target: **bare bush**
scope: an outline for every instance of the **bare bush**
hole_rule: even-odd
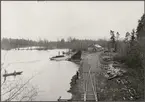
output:
[[[37,88],[33,86],[29,83],[35,76],[33,76],[26,81],[25,82],[23,78],[19,76],[15,76],[15,78],[12,77],[14,76],[8,77],[3,77],[3,75],[2,77],[3,73],[1,73],[1,100],[4,101],[33,101],[38,94],[38,88]],[[1,64],[1,72],[5,70],[6,72],[6,67],[10,66],[9,65],[9,63],[5,66],[5,59],[6,55],[8,52],[4,55],[4,62],[2,63]]]

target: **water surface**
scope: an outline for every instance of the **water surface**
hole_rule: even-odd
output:
[[[35,50],[14,50],[6,51],[2,50],[1,53],[1,63],[4,63],[2,71],[1,73],[3,74],[5,68],[8,73],[10,73],[16,71],[23,71],[22,75],[14,77],[8,77],[6,81],[10,80],[11,81],[19,81],[19,80],[24,82],[31,78],[33,75],[34,77],[30,82],[31,85],[38,88],[39,91],[37,96],[35,100],[40,101],[56,101],[59,97],[60,96],[65,99],[67,99],[71,98],[71,94],[66,91],[69,90],[70,86],[70,84],[69,84],[73,75],[75,74],[78,69],[78,65],[68,61],[50,61],[49,58],[58,54],[58,51],[68,51],[65,49],[58,49],[56,50],[39,51]],[[2,82],[4,79],[2,76],[1,78]],[[1,98],[4,99],[4,97]]]

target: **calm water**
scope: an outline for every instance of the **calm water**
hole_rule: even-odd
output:
[[[58,54],[58,51],[67,51],[66,49],[60,50],[58,49],[56,50],[39,51],[35,50],[16,50],[6,51],[2,50],[1,53],[1,63],[4,63],[3,68],[1,73],[3,74],[4,72],[4,67],[7,71],[9,73],[14,72],[14,70],[19,71],[23,71],[22,75],[14,77],[13,76],[7,77],[6,82],[10,81],[14,83],[15,81],[20,82],[25,82],[33,76],[35,77],[29,82],[30,85],[38,88],[38,95],[35,100],[40,101],[54,101],[58,99],[60,95],[63,99],[67,99],[71,98],[71,94],[66,91],[69,90],[70,86],[70,84],[69,84],[73,75],[75,74],[78,69],[78,65],[75,64],[71,62],[65,61],[50,61],[49,58]],[[2,77],[1,78],[2,83],[4,79],[3,77]],[[4,96],[1,98],[4,99]],[[3,88],[2,91],[4,91]]]

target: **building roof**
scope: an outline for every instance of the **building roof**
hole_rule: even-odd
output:
[[[94,45],[94,46],[99,48],[103,47],[101,46],[97,44]]]
[[[98,44],[91,44],[93,45],[89,45],[88,47],[93,47],[99,48],[103,47]]]

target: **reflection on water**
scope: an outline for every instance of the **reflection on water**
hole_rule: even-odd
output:
[[[12,50],[7,52],[7,51],[2,50],[1,53],[1,62],[4,63],[4,67],[8,72],[9,73],[14,72],[14,70],[19,71],[23,71],[22,75],[14,77],[8,77],[7,80],[13,80],[13,82],[17,80],[26,81],[32,77],[32,76],[36,76],[30,81],[30,85],[31,84],[39,89],[38,95],[36,98],[36,100],[41,101],[54,101],[58,99],[60,95],[63,99],[67,99],[71,98],[71,94],[67,93],[67,89],[68,91],[70,87],[70,82],[72,77],[76,72],[78,70],[78,66],[75,64],[71,62],[65,61],[50,61],[49,58],[58,54],[58,51],[67,51],[65,50],[60,50],[58,49],[56,50],[39,51],[35,50]],[[2,82],[4,79],[2,76],[1,78]],[[4,70],[2,70],[2,75],[4,72]],[[4,57],[5,55],[5,59]]]

